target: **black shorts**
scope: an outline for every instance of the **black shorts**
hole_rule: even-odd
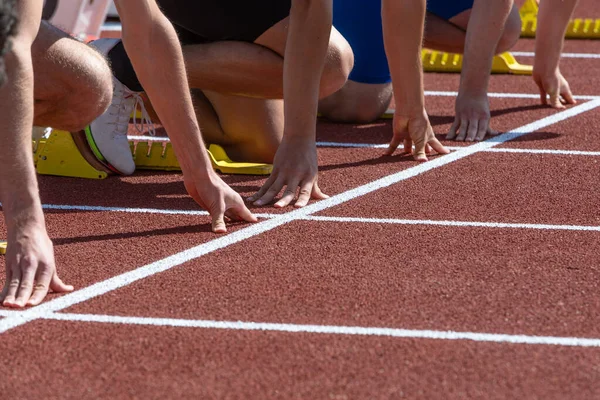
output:
[[[165,15],[175,27],[182,45],[189,45],[223,41],[236,41],[253,42],[267,30],[289,15],[291,7],[291,0],[156,0]],[[133,91],[139,91],[143,90],[122,44],[118,43],[109,53],[108,57],[115,77]]]
[[[267,30],[289,15],[291,6],[291,0],[156,0],[162,11],[173,24],[178,33],[180,41],[184,44],[206,43],[210,42],[231,40],[236,41],[253,42]]]

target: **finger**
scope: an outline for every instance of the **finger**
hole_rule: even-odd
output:
[[[426,144],[426,146],[425,150],[427,155],[429,155],[433,153],[433,151],[432,147],[428,144]]]
[[[539,88],[540,92],[540,100],[542,105],[547,105],[548,103],[547,98],[547,94],[546,92],[540,84]]]
[[[420,162],[428,161],[428,159],[426,153],[426,144],[428,144],[424,141],[419,141],[421,142],[415,142],[415,149],[413,154],[413,158],[417,161],[422,161]]]
[[[0,294],[0,302],[4,303],[3,302],[6,297],[8,293],[9,288],[11,279],[12,279],[12,274],[11,270],[8,265],[8,263],[6,263],[6,269],[5,267],[6,273],[6,280],[4,284],[2,292]]]
[[[568,86],[564,88],[561,94],[567,105],[568,104],[575,104],[577,103],[573,96],[571,91],[569,87]]]
[[[8,287],[7,293],[2,304],[6,307],[18,307],[18,304],[16,302],[16,296],[18,289],[20,285],[21,275],[21,271],[18,265],[17,261],[12,268],[11,273],[11,278],[9,282]]]
[[[460,124],[460,120],[457,118],[456,117],[446,137],[447,140],[451,140],[455,139],[457,134],[457,130],[459,129]]]
[[[432,146],[430,147],[437,153],[441,155],[450,153],[450,150],[445,147],[444,145],[439,142],[437,138],[433,137],[428,143],[428,146]]]
[[[53,267],[48,265],[43,266],[39,265],[37,273],[33,293],[27,304],[32,306],[39,305],[43,301],[47,294],[49,290],[51,281],[53,276],[55,272]]]
[[[258,200],[254,202],[255,205],[260,206],[270,203],[280,192],[284,185],[283,179],[277,179],[266,191],[263,196],[258,199]]]
[[[325,199],[330,198],[330,196],[322,192],[318,184],[318,182],[315,182],[312,189],[311,198],[317,200],[321,200]]]
[[[403,150],[404,154],[409,154],[412,152],[413,144],[412,140],[409,138],[403,140]]]
[[[479,128],[479,121],[477,120],[470,120],[469,123],[469,127],[467,131],[467,135],[465,139],[465,141],[470,142],[474,141],[477,135]]]
[[[219,202],[213,210],[209,210],[212,218],[212,231],[215,233],[224,233],[227,231],[225,221],[225,206],[223,202]]]
[[[385,153],[385,155],[392,155],[396,150],[402,141],[402,140],[399,135],[394,135]]]
[[[282,198],[273,205],[277,208],[287,207],[286,206],[288,205],[293,201],[296,195],[297,190],[298,190],[299,183],[300,182],[296,181],[292,183],[287,185],[286,189],[283,193]]]
[[[552,108],[561,109],[565,108],[565,106],[561,103],[559,93],[557,92],[553,92],[551,93],[550,94],[550,103],[549,103]]]
[[[313,192],[313,187],[322,195],[316,184],[310,181],[303,184],[300,189],[298,199],[294,205],[294,206],[298,208],[303,207],[307,205],[310,199]]]
[[[457,141],[464,141],[466,137],[468,130],[468,121],[464,119],[461,119],[461,121],[458,134],[456,138],[454,139]]]
[[[497,136],[500,132],[495,130],[488,124],[487,133],[488,135],[493,136]]]
[[[58,272],[55,272],[52,279],[50,283],[50,289],[54,292],[59,293],[63,293],[70,292],[74,290],[74,288],[72,285],[68,285],[63,282],[59,277],[57,273]]]
[[[258,220],[256,216],[255,217],[240,199],[240,202],[236,202],[230,209],[231,210],[237,215],[239,220],[243,220],[249,222],[255,222]]]
[[[20,307],[24,307],[29,300],[33,292],[34,285],[36,273],[37,266],[37,260],[28,258],[23,258],[21,261],[21,265],[22,277],[17,294],[16,300],[16,304]]]
[[[265,194],[269,188],[275,182],[277,178],[276,174],[272,173],[267,180],[259,190],[258,192],[251,196],[247,198],[247,201],[252,202],[254,202]]]
[[[483,120],[479,121],[477,133],[475,140],[480,141],[484,140],[487,133],[489,129],[489,121],[487,120]]]

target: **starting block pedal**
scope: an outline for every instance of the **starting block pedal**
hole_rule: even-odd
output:
[[[0,241],[0,255],[4,255],[6,252],[7,246],[7,242],[5,241]]]
[[[34,148],[34,161],[37,173],[41,175],[48,175],[94,179],[105,179],[111,171],[94,157],[92,152],[88,147],[84,132],[74,133],[54,130],[47,139],[43,139],[38,142],[33,142]],[[181,170],[170,141],[138,141],[130,140],[130,146],[137,169],[144,170],[179,171]],[[271,164],[237,162],[230,159],[222,147],[213,144],[208,147],[209,157],[214,169],[224,174],[263,175],[269,175],[273,169]]]
[[[422,49],[422,58],[423,70],[426,72],[437,72],[458,73],[462,71],[463,56],[459,54],[442,52],[426,49]],[[494,56],[492,66],[491,72],[496,74],[532,75],[533,66],[520,64],[511,53],[507,52]]]
[[[600,39],[600,18],[593,19],[591,18],[577,18],[571,20],[568,25],[565,35],[565,38],[570,39]],[[537,19],[539,8],[538,0],[526,0],[519,12],[521,17],[522,22],[521,37],[528,38],[533,38],[536,36],[537,26]]]
[[[76,136],[82,135],[86,135],[82,132],[72,134],[65,131],[58,131],[54,130],[47,139],[41,140],[34,149],[34,162],[38,173],[42,175],[49,175],[95,179],[103,179],[107,177],[108,173],[100,163],[99,160],[96,165],[91,157],[86,158],[82,155],[81,146],[76,145],[76,141],[86,140]]]
[[[135,159],[136,168],[150,170],[181,171],[181,169],[174,152],[171,143],[166,141],[154,141],[148,142],[144,141],[138,142],[130,141],[131,149]],[[217,171],[224,174],[259,175],[269,175],[272,171],[273,166],[270,164],[257,163],[235,162],[229,158],[224,149],[220,146],[212,144],[208,147],[208,152],[213,168]]]

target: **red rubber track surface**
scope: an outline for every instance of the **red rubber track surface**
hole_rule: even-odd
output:
[[[582,230],[580,225],[600,227],[598,155],[481,152],[315,214],[319,216],[567,225],[573,230],[558,229],[415,225],[363,222],[295,221],[59,311],[69,313],[118,316],[445,331],[600,339],[598,287],[600,280],[600,231]],[[0,334],[0,397],[10,399],[35,398],[306,398],[310,399],[401,398],[534,398],[600,398],[599,348],[338,334],[294,333],[44,320],[35,320]],[[209,216],[99,211],[53,210],[47,212],[48,230],[54,242],[61,277],[78,290],[218,238],[210,232]],[[45,204],[192,210],[199,209],[186,194],[179,173],[140,172],[131,177],[111,177],[101,181],[40,176],[41,198]],[[417,165],[408,155],[381,156],[385,149],[319,147],[320,184],[325,193],[335,195]],[[595,109],[500,145],[496,148],[600,151],[600,109]],[[491,98],[492,124],[496,130],[509,131],[557,113],[540,105],[537,98]],[[385,145],[391,137],[390,119],[362,126],[318,122],[318,141]],[[576,95],[600,95],[600,59],[564,58],[560,67]],[[427,96],[425,101],[436,134],[442,141],[453,120],[454,96]],[[491,76],[490,92],[537,94],[537,89],[530,77]],[[427,91],[457,91],[459,75],[426,74]],[[265,177],[223,176],[244,197],[259,189]],[[565,52],[599,54],[600,41],[567,41]],[[600,17],[600,2],[581,0],[575,17]],[[533,40],[520,40],[515,51],[534,51]],[[256,212],[285,213],[270,207],[251,208]],[[249,226],[240,223],[229,225],[230,233]],[[445,145],[461,147],[469,145],[444,141]],[[6,237],[5,226],[0,222],[0,237]],[[523,62],[533,62],[532,57],[518,57]]]

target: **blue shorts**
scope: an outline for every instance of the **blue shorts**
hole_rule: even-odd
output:
[[[382,29],[381,10],[381,0],[333,0],[333,23],[335,27],[346,39],[353,49],[355,62],[353,70],[350,74],[349,79],[356,82],[372,84],[382,84],[391,82],[391,77],[385,52]],[[463,12],[472,8],[474,0],[427,0],[427,11],[443,19],[447,20]]]

